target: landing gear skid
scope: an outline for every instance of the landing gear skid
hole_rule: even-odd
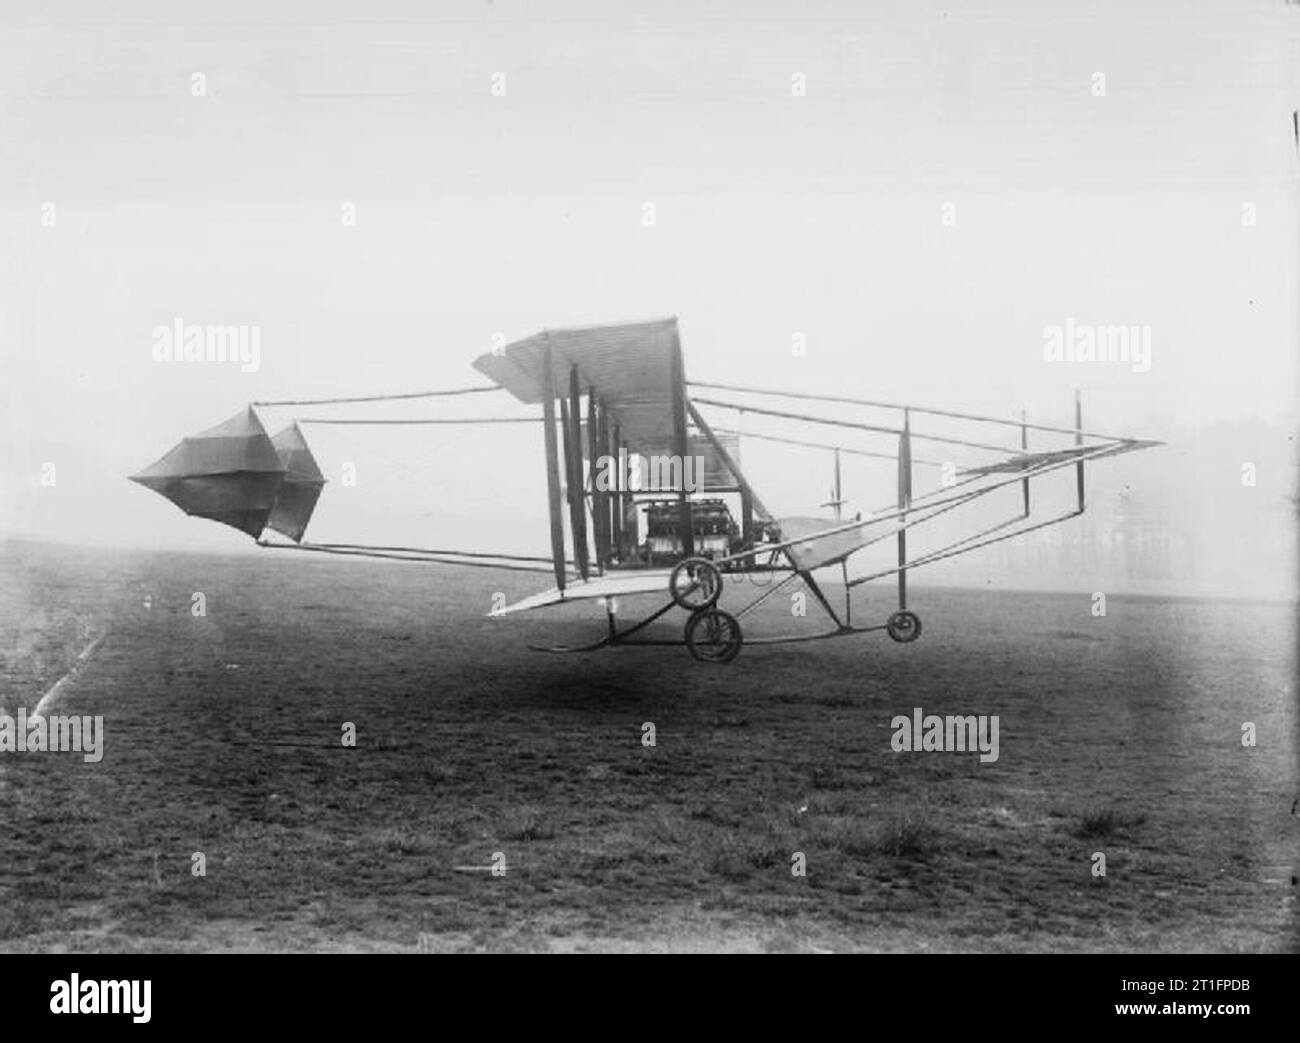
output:
[[[736,659],[744,645],[779,645],[809,642],[885,630],[896,643],[911,643],[920,637],[922,627],[919,617],[908,611],[894,613],[885,624],[868,626],[842,626],[820,633],[751,638],[746,642],[737,617],[717,608],[703,609],[692,613],[686,624],[683,639],[637,639],[630,636],[674,607],[671,602],[654,615],[632,626],[585,645],[569,646],[545,646],[530,644],[532,650],[554,653],[578,653],[591,652],[608,647],[631,646],[686,646],[696,661],[726,664]]]
[[[528,646],[535,650],[556,653],[592,652],[605,647],[628,646],[686,646],[694,659],[701,662],[724,664],[735,660],[746,642],[738,617],[743,615],[800,573],[794,573],[734,615],[716,607],[723,589],[723,576],[715,564],[703,558],[689,558],[675,566],[669,578],[670,599],[654,612],[631,625],[619,629],[612,601],[608,603],[609,633],[598,641],[576,646]],[[897,643],[911,643],[921,636],[921,620],[915,613],[905,610],[893,613],[883,625],[855,626],[843,622],[826,606],[837,625],[835,629],[819,633],[750,638],[750,645],[792,644],[883,630]],[[690,613],[681,639],[633,637],[676,607],[684,608]],[[811,585],[811,576],[804,577]]]

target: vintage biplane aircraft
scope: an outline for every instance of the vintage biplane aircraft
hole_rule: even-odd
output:
[[[222,522],[251,535],[265,547],[552,573],[555,586],[491,613],[500,616],[577,601],[596,601],[606,609],[607,631],[588,645],[544,649],[573,652],[623,645],[685,645],[698,661],[730,663],[746,642],[740,621],[776,592],[800,579],[831,621],[824,631],[749,638],[749,644],[781,644],[883,630],[896,642],[912,642],[921,635],[921,620],[908,606],[907,576],[911,570],[1077,517],[1085,511],[1085,464],[1161,443],[1085,431],[1077,393],[1073,428],[894,403],[687,381],[676,318],[645,322],[544,331],[473,360],[493,385],[394,395],[254,403],[229,421],[185,440],[134,480],[163,494],[188,513]],[[394,546],[304,542],[304,535],[325,481],[299,426],[316,423],[490,423],[541,422],[545,453],[550,557]],[[746,436],[825,450],[833,454],[832,517],[774,517],[739,466],[739,435],[707,421],[701,408],[855,431],[886,440],[885,452],[767,434]],[[271,439],[253,407],[328,405],[500,392],[540,409],[541,417],[421,418],[390,420],[299,418]],[[908,532],[1003,489],[1020,486],[1019,513],[909,559]],[[897,488],[888,505],[845,519],[841,454],[886,458],[896,464]],[[912,455],[914,443],[958,447],[978,457],[925,492],[914,492],[913,469],[941,462]],[[1073,468],[1076,487],[1073,508],[1037,521],[1031,514],[1031,480]],[[895,575],[898,607],[883,621],[859,625],[852,620],[852,592],[856,586]],[[846,562],[855,554],[888,539],[897,545],[896,565],[850,577]],[[766,581],[747,604],[723,608],[724,576],[761,575]],[[658,608],[626,626],[618,619],[619,600],[636,595],[660,595]],[[650,638],[645,628],[676,608],[687,613],[680,639]],[[841,569],[845,601],[838,612],[813,575],[828,566]],[[951,427],[1010,429],[1019,444],[1010,446],[951,432]],[[821,413],[753,405],[752,398],[816,402]],[[630,482],[626,473],[631,459],[646,463],[657,481]],[[824,406],[860,410],[863,419],[832,418]],[[1030,452],[1029,432],[1051,444]],[[709,397],[717,392],[741,395],[745,402]],[[946,424],[943,431],[924,429],[927,421]],[[291,542],[272,541],[268,529]]]

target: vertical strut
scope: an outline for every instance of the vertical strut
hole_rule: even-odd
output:
[[[616,551],[614,520],[616,507],[615,495],[612,489],[606,493],[604,500],[604,518],[606,545],[606,565],[612,565]],[[599,442],[602,453],[606,455],[611,468],[616,466],[616,454],[611,448],[612,435],[608,405],[602,399],[599,410]]]
[[[742,536],[742,546],[746,549],[751,549],[754,544],[754,510],[753,499],[746,485],[740,483],[738,477],[733,474],[741,488]],[[740,450],[740,438],[743,432],[745,415],[744,410],[740,410],[737,419],[737,449]]]
[[[557,590],[565,590],[565,549],[560,501],[560,486],[556,429],[555,394],[552,366],[552,352],[548,343],[544,352],[545,383],[543,398],[543,411],[549,519],[552,554]]]
[[[1022,480],[1023,517],[1027,519],[1030,515],[1030,479],[1027,477]],[[1028,453],[1028,437],[1025,411],[1022,409],[1021,422],[1021,443],[1022,453]]]
[[[626,556],[623,529],[624,519],[624,496],[623,485],[624,479],[623,450],[620,425],[616,424],[613,426],[609,451],[615,462],[617,478],[616,489],[613,496],[612,512],[614,553],[621,563]]]
[[[912,494],[912,485],[910,439],[910,410],[904,408],[903,413],[903,429],[899,437],[898,470],[898,504],[900,511],[905,511],[910,505]],[[898,584],[899,610],[906,610],[906,576],[907,570],[906,513],[899,515],[900,528],[897,535],[898,547]]]
[[[843,501],[841,479],[841,458],[839,446],[834,449],[834,489],[833,496],[835,517],[837,521],[842,520],[842,505]]]
[[[562,416],[565,422],[565,453],[568,466],[570,519],[572,538],[579,571],[584,581],[589,578],[589,567],[585,511],[585,494],[582,470],[581,423],[580,391],[578,369],[575,363],[570,369],[570,392],[568,406],[562,399]]]
[[[691,506],[684,480],[689,447],[686,416],[687,403],[683,361],[680,342],[675,334],[670,359],[670,378],[673,431],[673,450],[678,462],[678,472],[682,479],[682,487],[678,494],[678,526],[680,533],[682,552],[685,557],[694,556],[694,547]]]
[[[1079,513],[1083,513],[1085,509],[1085,492],[1084,463],[1080,460],[1076,465],[1077,508]],[[1083,446],[1083,433],[1081,395],[1081,391],[1076,389],[1075,394],[1075,423],[1076,427],[1075,440],[1075,446]]]
[[[593,534],[595,542],[595,564],[598,572],[603,573],[608,556],[608,532],[607,493],[599,489],[597,482],[599,472],[598,461],[603,452],[600,411],[595,388],[591,386],[588,390],[588,447],[589,471],[592,486],[591,495],[593,526]]]

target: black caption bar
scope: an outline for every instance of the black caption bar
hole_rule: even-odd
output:
[[[721,969],[647,962],[613,971],[588,961],[579,972],[515,960],[512,965],[384,955],[354,955],[312,959],[302,955],[91,955],[12,955],[0,958],[6,1029],[61,1029],[94,1035],[104,1030],[135,1033],[264,1028],[340,1033],[402,1027],[418,1017],[424,1024],[470,1013],[472,996],[510,998],[479,1009],[496,1027],[503,1010],[538,1029],[587,1022],[602,1009],[652,1017],[646,1003],[666,1017],[672,1008],[716,1011],[733,1032],[737,1020],[803,1019],[843,1011],[860,1019],[897,1018],[931,1026],[1045,1027],[1156,1023],[1201,1024],[1232,1032],[1231,1022],[1259,1027],[1294,1018],[1297,961],[1293,955],[1200,955],[1140,956],[1074,955],[867,955],[842,964],[767,960]],[[739,997],[724,984],[743,974]]]

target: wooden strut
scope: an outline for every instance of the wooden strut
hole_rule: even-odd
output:
[[[749,492],[742,487],[740,496],[741,500],[741,537],[743,546],[753,546],[756,539],[753,502]],[[741,433],[739,429],[744,426],[744,412],[738,415],[737,430],[734,432],[737,440],[737,446],[739,451]]]
[[[1030,503],[1030,482],[1027,476],[1022,482],[1023,518],[1028,518],[1031,512]],[[1028,454],[1028,428],[1025,422],[1025,413],[1022,409],[1021,416],[1021,446],[1022,452]]]
[[[561,512],[554,384],[552,373],[552,351],[548,342],[544,350],[543,414],[547,479],[548,509],[553,566],[557,589],[563,593],[566,584],[565,561],[565,547]]]
[[[584,490],[584,494],[589,497],[594,548],[593,565],[597,575],[603,574],[603,550],[599,512],[600,498],[597,488],[597,462],[600,455],[597,442],[597,405],[594,387],[589,386],[587,397],[586,424],[586,440],[585,449],[588,460]]]
[[[833,502],[835,517],[837,521],[842,521],[842,507],[844,502],[842,494],[841,465],[841,457],[839,448],[835,448],[834,453],[834,469]]]
[[[682,486],[678,493],[678,525],[683,556],[688,558],[694,556],[694,544],[691,505],[685,479],[687,459],[690,453],[686,417],[687,400],[682,351],[679,339],[675,335],[670,356],[670,391],[672,407],[673,439],[673,450],[676,457]]]
[[[1078,460],[1076,472],[1077,510],[1081,515],[1085,509],[1085,486],[1084,465],[1083,460]],[[1082,418],[1081,391],[1075,390],[1075,447],[1083,446],[1084,436]]]
[[[624,493],[620,486],[615,492],[612,499],[613,543],[615,555],[620,562],[629,555],[624,545]],[[620,425],[614,424],[610,435],[609,450],[621,469],[621,458],[622,446]]]
[[[568,401],[561,399],[561,412],[563,431],[571,536],[580,574],[584,581],[589,578],[588,548],[586,538],[585,497],[582,476],[580,389],[577,365],[572,365],[570,371],[570,393]]]
[[[839,447],[834,447],[834,480],[832,498],[834,512],[837,523],[843,521],[843,509],[844,499],[842,489],[841,460],[841,453]],[[844,587],[844,610],[845,614],[844,625],[851,626],[851,601],[850,590],[848,586],[847,557],[840,561],[842,582]]]
[[[610,562],[610,550],[609,491],[598,488],[598,478],[600,471],[598,464],[600,457],[607,455],[607,420],[605,410],[598,399],[595,387],[588,388],[588,435],[593,523],[593,530],[596,546],[596,567],[601,574]]]
[[[898,472],[898,500],[900,527],[897,534],[898,582],[898,596],[899,610],[904,611],[907,607],[907,533],[906,529],[907,519],[906,511],[911,506],[912,490],[912,476],[910,456],[910,411],[903,409],[903,430],[899,437]]]

